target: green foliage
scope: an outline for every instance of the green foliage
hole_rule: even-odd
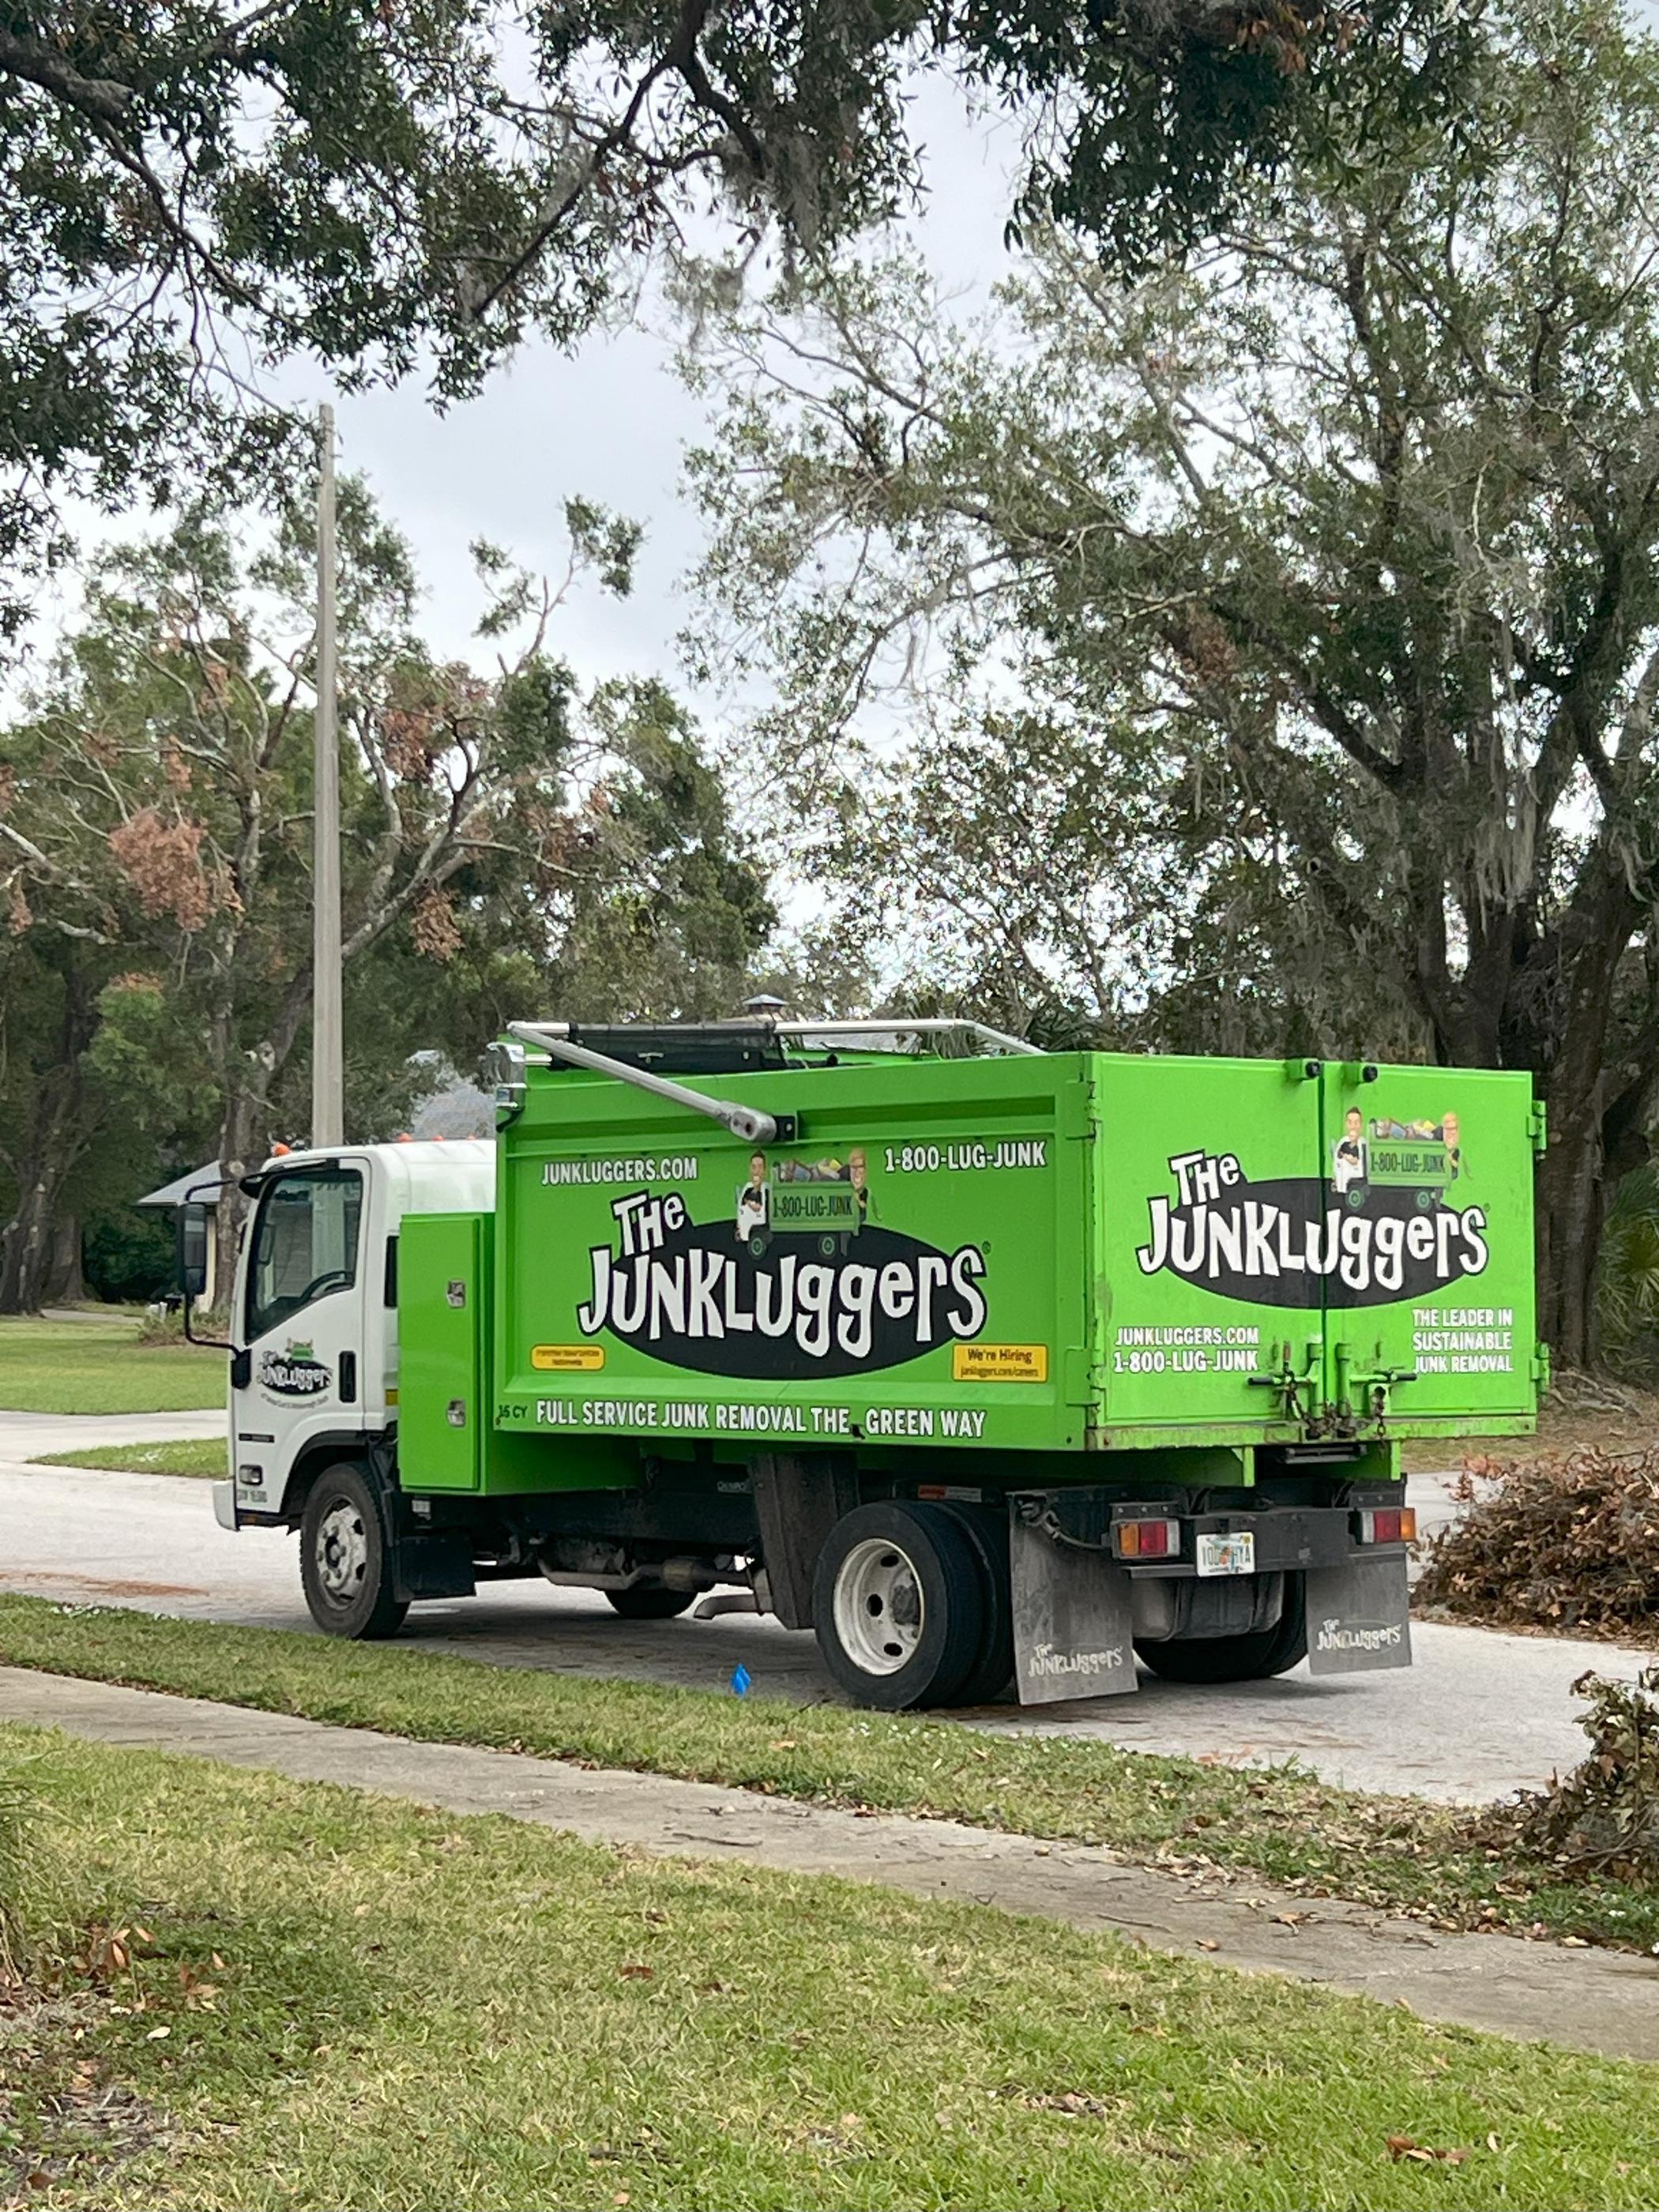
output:
[[[47,1279],[54,1226],[70,1211],[106,1224],[101,1246],[122,1290],[155,1287],[124,1273],[108,1243],[122,1206],[165,1175],[206,1159],[253,1161],[275,1135],[304,1140],[310,1120],[313,566],[309,510],[295,505],[270,532],[197,506],[167,536],[110,551],[91,574],[83,618],[0,739],[0,890],[11,925],[0,939],[0,1161],[14,1205],[0,1274],[0,1310],[33,1309]],[[485,633],[501,642],[495,674],[435,659],[417,633],[418,587],[407,548],[356,481],[341,485],[340,687],[347,1121],[364,1139],[395,1134],[450,1063],[465,1068],[502,1021],[536,1009],[665,1017],[729,1011],[774,921],[762,876],[745,852],[690,719],[659,684],[612,683],[585,699],[549,641],[565,589],[588,567],[623,587],[639,532],[594,506],[573,502],[570,569],[556,591],[523,573],[498,548],[477,548]],[[222,1210],[222,1266],[231,1261],[229,1206]]]
[[[70,495],[113,509],[204,493],[221,505],[292,471],[301,431],[292,413],[251,396],[248,374],[293,355],[324,364],[348,386],[400,377],[427,361],[441,400],[474,393],[488,369],[533,329],[564,345],[626,307],[647,263],[717,207],[746,258],[774,224],[788,254],[822,254],[914,199],[921,167],[907,97],[920,71],[943,74],[982,107],[1012,110],[1031,131],[1022,210],[1055,216],[1132,264],[1193,230],[1318,125],[1326,103],[1408,104],[1437,124],[1456,109],[1466,15],[1415,0],[1299,13],[1273,0],[1125,0],[925,8],[919,0],[700,0],[648,7],[594,0],[555,8],[444,0],[392,8],[361,0],[205,0],[169,14],[36,2],[0,29],[0,428],[8,459],[0,483],[0,617],[15,621],[26,600],[26,571],[63,550],[62,503]]]
[[[176,1253],[172,1215],[125,1206],[98,1212],[87,1218],[83,1242],[83,1261],[87,1287],[94,1297],[113,1304],[144,1303],[161,1298],[176,1288]]]
[[[1622,1177],[1608,1206],[1597,1276],[1597,1315],[1601,1347],[1611,1364],[1650,1379],[1659,1372],[1659,1172],[1644,1166]]]
[[[1586,1359],[1601,1179],[1641,1162],[1659,1073],[1651,914],[1658,899],[1659,396],[1659,45],[1604,0],[1518,0],[1464,19],[1463,98],[1451,114],[1432,72],[1401,102],[1361,62],[1272,180],[1248,189],[1226,228],[1126,289],[1062,228],[1031,228],[1025,274],[1005,289],[993,330],[957,323],[903,263],[809,276],[716,332],[693,370],[728,399],[719,441],[692,465],[715,535],[704,574],[737,674],[773,673],[780,694],[758,736],[779,793],[778,830],[869,939],[920,943],[916,975],[1018,1016],[1157,1045],[1408,1057],[1532,1069],[1549,1102],[1553,1142],[1542,1181],[1545,1328],[1569,1359]],[[904,717],[898,739],[872,708],[890,701]]]

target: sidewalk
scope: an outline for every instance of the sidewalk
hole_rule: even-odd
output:
[[[1350,1905],[1280,1893],[1247,1879],[1206,1889],[1174,1875],[1115,1863],[1101,1849],[994,1833],[952,1822],[858,1814],[742,1791],[474,1748],[429,1743],[23,1670],[0,1668],[0,1719],[48,1726],[102,1742],[160,1749],[388,1795],[461,1814],[493,1814],[660,1855],[741,1859],[758,1866],[879,1882],[921,1896],[974,1902],[1127,1936],[1162,1950],[1212,1954],[1218,1965],[1271,1972],[1407,2005],[1424,2018],[1659,2063],[1659,1963],[1631,1954],[1528,1943],[1511,1937],[1440,1935]]]

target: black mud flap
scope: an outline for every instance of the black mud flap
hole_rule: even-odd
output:
[[[1130,1581],[1126,1572],[1103,1551],[1057,1544],[1038,1528],[1015,1520],[1010,1530],[1015,1670],[1019,1702],[1035,1704],[1130,1692],[1136,1688]]]
[[[1308,1658],[1310,1673],[1316,1676],[1407,1667],[1412,1663],[1407,1563],[1404,1553],[1392,1556],[1351,1561],[1342,1565],[1308,1571],[1305,1580]]]
[[[403,1536],[392,1548],[392,1568],[394,1596],[400,1601],[474,1595],[476,1590],[471,1545],[463,1531],[426,1530]]]

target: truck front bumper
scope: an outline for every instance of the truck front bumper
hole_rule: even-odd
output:
[[[213,1504],[216,1520],[222,1528],[234,1532],[239,1527],[237,1513],[234,1485],[230,1480],[215,1480],[212,1486]]]

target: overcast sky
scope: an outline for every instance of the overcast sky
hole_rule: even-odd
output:
[[[592,587],[573,598],[553,642],[585,677],[653,672],[678,680],[674,641],[691,611],[679,585],[702,545],[699,519],[682,495],[681,454],[704,434],[708,418],[675,378],[668,319],[659,311],[656,325],[590,337],[574,356],[530,346],[471,404],[438,416],[414,382],[396,392],[340,397],[296,366],[280,380],[285,397],[336,399],[341,467],[363,471],[386,511],[413,543],[428,594],[427,634],[441,652],[477,655],[486,650],[469,639],[478,604],[466,547],[480,536],[502,545],[531,569],[558,576],[564,566],[563,501],[574,493],[595,499],[644,524],[647,534],[632,597],[620,603]],[[928,207],[906,230],[948,285],[975,290],[995,282],[1009,264],[1002,242],[1018,141],[1006,123],[972,123],[949,90],[931,82],[921,86],[915,113],[927,147]],[[718,714],[717,700],[695,702],[705,716]]]

